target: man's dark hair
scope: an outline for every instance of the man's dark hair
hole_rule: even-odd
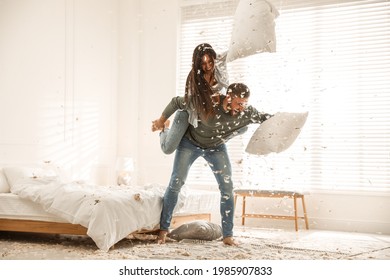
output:
[[[242,98],[249,98],[250,94],[250,90],[249,89],[245,84],[241,83],[233,83],[229,85],[227,89],[227,94],[229,94],[232,96],[234,96]]]

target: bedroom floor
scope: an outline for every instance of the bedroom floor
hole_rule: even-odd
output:
[[[298,232],[278,229],[265,229],[249,227],[235,227],[236,237],[241,246],[236,247],[224,246],[221,241],[208,241],[188,240],[168,242],[162,245],[155,244],[155,235],[146,234],[134,236],[120,241],[108,252],[99,250],[90,238],[78,236],[51,235],[20,233],[0,232],[0,260],[73,260],[84,259],[95,260],[108,259],[112,260],[127,259],[145,260],[149,259],[188,260],[217,260],[234,259],[238,260],[251,259],[286,260],[390,260],[390,235],[367,234],[311,230]]]

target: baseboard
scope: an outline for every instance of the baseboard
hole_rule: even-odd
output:
[[[316,230],[340,231],[345,232],[367,233],[372,234],[377,234],[390,235],[390,223],[385,223],[374,221],[357,221],[345,220],[325,219],[309,217],[309,229]],[[252,227],[271,228],[289,230],[294,230],[294,222],[290,220],[281,220],[259,219],[258,218],[254,219],[246,218],[245,226]],[[240,226],[241,224],[241,218],[235,217],[235,225]],[[299,225],[299,230],[305,230],[304,222],[300,220]]]

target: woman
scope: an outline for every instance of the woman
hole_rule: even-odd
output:
[[[161,130],[160,137],[160,145],[164,153],[169,154],[175,151],[190,123],[195,128],[198,124],[198,117],[201,116],[207,118],[214,115],[214,106],[219,100],[219,94],[224,94],[228,85],[228,78],[226,68],[226,61],[227,51],[218,56],[210,44],[204,43],[197,46],[193,51],[192,64],[192,68],[187,77],[185,89],[185,99],[186,105],[184,110],[177,111],[171,129],[168,128],[169,122],[163,114],[159,119],[152,122],[152,131]]]

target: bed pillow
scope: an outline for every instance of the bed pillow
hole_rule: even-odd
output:
[[[254,133],[249,142],[246,148],[247,153],[258,155],[265,155],[273,152],[278,153],[283,151],[290,147],[299,135],[306,121],[309,112],[301,113],[295,113],[279,112],[261,124]]]
[[[199,220],[184,224],[173,230],[167,235],[168,237],[178,241],[185,239],[193,239],[211,241],[220,238],[222,235],[222,231],[221,226],[207,221],[203,221]]]
[[[279,14],[276,8],[270,3],[264,0],[241,0],[238,5],[233,20],[233,29],[227,58],[227,62],[230,62],[236,59],[246,57],[257,53],[268,52],[275,52],[276,50],[275,19]]]
[[[10,188],[8,184],[7,180],[2,170],[0,168],[0,193],[8,193],[10,192]]]
[[[40,167],[3,167],[3,171],[7,179],[9,186],[11,190],[19,181],[30,178],[41,178],[50,176],[54,176],[55,174],[50,173],[49,175],[47,171]]]

